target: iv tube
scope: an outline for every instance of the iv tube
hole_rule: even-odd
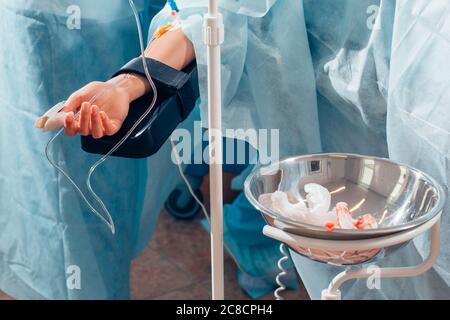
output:
[[[129,0],[135,19],[138,31],[141,56],[146,77],[149,83],[153,93],[153,98],[151,104],[145,112],[130,129],[127,133],[108,153],[103,156],[95,163],[91,167],[87,176],[86,183],[88,190],[91,195],[100,206],[104,214],[103,216],[90,202],[82,191],[66,171],[52,160],[49,154],[50,145],[55,141],[57,137],[61,135],[64,130],[62,128],[47,144],[45,150],[46,157],[51,165],[67,178],[67,179],[73,186],[86,204],[93,213],[110,228],[112,234],[115,234],[115,226],[111,215],[107,207],[102,200],[93,189],[91,183],[91,179],[96,169],[112,155],[131,135],[144,119],[145,119],[155,106],[158,96],[156,87],[149,73],[145,57],[145,51],[143,33],[138,13],[133,1],[134,0]],[[114,83],[110,86],[101,91],[91,99],[90,104],[92,104],[101,96],[108,91],[116,87],[127,79],[125,78]]]

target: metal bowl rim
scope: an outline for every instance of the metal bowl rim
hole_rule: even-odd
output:
[[[437,191],[438,199],[437,203],[430,212],[419,218],[399,226],[386,227],[386,228],[356,230],[350,229],[339,229],[333,230],[333,233],[341,234],[342,236],[360,234],[366,237],[370,235],[380,235],[386,233],[395,233],[415,228],[428,221],[441,212],[444,206],[446,197],[442,187],[433,177],[411,166],[385,158],[373,156],[368,156],[350,153],[318,153],[299,156],[295,156],[284,159],[265,165],[257,164],[244,182],[244,192],[247,198],[253,206],[263,213],[278,221],[285,223],[291,227],[299,227],[318,232],[330,233],[325,227],[303,223],[283,217],[276,212],[268,208],[263,207],[258,200],[254,198],[250,191],[250,182],[260,169],[300,160],[306,160],[315,157],[351,157],[363,159],[370,159],[382,161],[399,166],[402,166],[415,173],[421,175],[429,181]]]

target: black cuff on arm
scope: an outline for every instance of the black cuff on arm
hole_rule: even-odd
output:
[[[196,64],[195,62],[192,63],[182,71],[179,71],[165,64],[150,58],[145,58],[148,70],[158,92],[158,101],[160,101],[174,95],[178,96],[181,109],[180,110],[184,120],[190,113],[199,95],[198,90]],[[146,78],[143,62],[141,57],[137,57],[129,62],[113,75],[113,78],[121,74],[133,73]]]
[[[146,58],[148,69],[158,93],[158,98],[156,104],[151,112],[124,143],[113,155],[121,157],[134,158],[143,158],[151,156],[161,148],[179,124],[186,119],[194,108],[199,94],[196,62],[191,64],[182,71],[179,71],[153,59]],[[129,113],[121,129],[116,135],[99,139],[94,139],[90,136],[81,138],[82,149],[88,153],[105,154],[121,139],[148,108],[153,98],[153,91],[149,93],[131,103]],[[141,57],[132,60],[115,73],[113,77],[122,74],[131,73],[146,77]]]

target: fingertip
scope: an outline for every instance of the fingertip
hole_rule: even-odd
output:
[[[72,137],[76,135],[77,131],[76,126],[73,125],[73,123],[72,123],[68,124],[68,125],[64,127],[64,130],[67,136]]]
[[[98,115],[99,109],[96,105],[93,105],[91,108],[91,114],[93,118],[94,116],[94,118]]]
[[[80,135],[85,136],[89,135],[89,129],[91,121],[90,116],[90,105],[87,101],[82,104],[81,111],[79,121],[80,130]]]
[[[90,114],[91,124],[92,126],[92,120],[93,122],[96,117],[96,111],[95,106],[91,106],[90,110]]]
[[[99,112],[98,113],[99,109],[97,106],[93,106],[92,109],[92,121],[91,119],[92,127],[92,135],[95,139],[99,139],[103,137],[104,135],[104,130]]]
[[[79,94],[76,92],[71,95],[66,102],[65,101],[64,108],[61,110],[65,112],[74,111],[80,107],[81,98],[80,94]]]
[[[101,119],[104,130],[104,133],[108,136],[110,136],[114,134],[114,129],[112,124],[108,116],[102,111],[101,110],[100,115]]]
[[[66,128],[68,126],[73,122],[73,116],[72,118],[69,114],[68,116],[66,116],[64,124]]]
[[[81,111],[85,113],[86,114],[88,114],[90,112],[91,108],[91,106],[89,102],[83,102],[81,107]]]

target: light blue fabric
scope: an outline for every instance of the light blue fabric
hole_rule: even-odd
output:
[[[307,36],[301,1],[255,1],[219,1],[225,21],[225,41],[222,47],[222,68],[223,126],[227,129],[279,129],[280,137],[291,137],[287,139],[280,139],[281,156],[320,151],[321,147],[319,132],[314,73],[307,41]],[[183,21],[183,30],[194,45],[199,73],[202,125],[207,127],[207,68],[206,49],[202,35],[203,15],[206,11],[207,0],[179,0],[178,3]],[[151,31],[171,20],[167,7],[152,20]],[[285,41],[287,34],[296,34],[292,41]],[[295,125],[285,123],[287,118],[295,120]],[[240,14],[254,9],[254,15]]]
[[[450,62],[448,58],[450,54],[450,3],[446,1],[417,1],[413,3],[402,0],[397,3],[392,51],[387,120],[387,138],[390,157],[399,161],[404,162],[423,170],[437,179],[444,188],[447,196],[447,200],[442,221],[441,241],[442,245],[439,258],[434,268],[437,278],[434,283],[437,287],[442,285],[444,289],[440,292],[434,290],[434,296],[450,298],[450,236],[448,231],[450,226],[450,119],[449,113],[450,97],[450,76],[446,70],[450,70]],[[416,249],[423,258],[427,255],[427,241],[423,237],[415,241]]]
[[[21,299],[123,299],[129,297],[129,278],[130,262],[148,241],[165,198],[177,181],[177,172],[169,159],[169,144],[149,161],[111,159],[101,166],[93,178],[94,186],[111,210],[117,229],[115,236],[86,208],[70,184],[49,165],[42,151],[51,135],[34,130],[34,120],[51,106],[64,99],[75,90],[93,80],[106,80],[122,65],[139,54],[138,39],[134,18],[127,0],[16,1],[0,0],[0,120],[0,261],[0,289],[12,296]],[[98,157],[81,152],[79,138],[61,137],[53,146],[51,154],[82,185],[88,169]],[[81,290],[66,287],[67,268],[74,265],[81,269]],[[67,29],[69,14],[66,10],[74,4],[81,9],[81,29]],[[153,14],[161,1],[136,1],[142,17]],[[149,20],[143,23],[148,28]]]
[[[225,41],[222,48],[223,126],[228,129],[280,129],[280,137],[288,136],[296,139],[281,139],[281,155],[315,152],[321,151],[313,67],[307,43],[307,35],[300,1],[268,1],[256,0],[254,1],[219,1],[225,21]],[[258,297],[274,289],[274,277],[278,271],[276,264],[280,256],[277,244],[261,236],[262,219],[241,195],[234,203],[224,207],[225,241],[245,272],[239,272],[239,284],[251,297]],[[207,0],[178,0],[178,5],[181,11],[184,32],[194,44],[198,68],[201,98],[202,126],[207,127],[207,75],[206,48],[202,39],[203,15],[206,11]],[[167,6],[152,22],[151,32],[171,20]],[[298,37],[291,42],[285,42],[284,37],[288,32],[294,34]],[[287,118],[296,119],[295,126],[284,126]],[[285,280],[287,284],[292,284],[292,277]],[[297,95],[292,93],[301,93],[301,100]],[[237,189],[242,190],[242,185],[238,184]]]
[[[266,15],[267,13],[278,0],[239,0],[235,1],[223,0],[218,0],[218,4],[220,8],[239,15],[254,17],[261,17]],[[185,17],[189,15],[186,11],[186,9],[194,9],[191,13],[199,12],[198,9],[206,9],[209,1],[201,0],[176,0],[178,7],[182,12],[180,13]],[[167,4],[165,8],[165,13],[170,13],[171,7]]]
[[[386,102],[389,73],[390,49],[395,2],[389,1],[380,8],[378,0],[365,0],[361,1],[347,0],[336,1],[326,0],[304,0],[305,16],[309,38],[309,43],[314,66],[318,96],[318,106],[320,122],[320,135],[324,152],[351,152],[370,155],[387,156],[386,129]],[[374,7],[379,12],[379,22],[373,23]]]
[[[241,192],[233,202],[225,205],[223,213],[224,221],[224,239],[227,251],[239,265],[237,272],[238,285],[252,298],[257,299],[278,287],[275,280],[276,275],[280,272],[277,266],[277,262],[282,256],[279,250],[279,242],[262,235],[262,229],[265,224],[264,220],[257,210],[250,204],[242,191],[242,180],[252,171],[253,165],[228,165],[226,159],[229,152],[236,155],[238,150],[246,150],[245,158],[249,160],[256,156],[256,151],[245,142],[241,140],[234,140],[232,144],[228,139],[224,139],[224,163],[223,168],[224,172],[240,173],[232,182],[231,188]],[[292,261],[287,261],[282,264],[287,269],[287,275],[282,277],[284,284],[289,288],[295,289],[299,286]],[[203,218],[202,223],[206,230],[210,230],[208,221]],[[207,145],[205,141],[204,149]],[[234,152],[229,149],[233,148]]]
[[[223,118],[224,128],[280,129],[280,157],[321,151],[352,152],[385,156],[410,164],[432,175],[442,183],[449,197],[449,85],[450,4],[445,0],[388,1],[368,0],[254,0],[232,1],[222,0],[221,5],[226,27],[226,37],[222,50]],[[120,65],[137,54],[136,32],[126,1],[0,1],[1,25],[0,40],[3,45],[0,49],[0,114],[2,121],[0,128],[0,288],[19,298],[122,298],[128,295],[128,269],[132,253],[137,253],[151,234],[162,197],[152,192],[143,201],[145,186],[169,189],[173,176],[163,174],[168,150],[146,164],[116,159],[104,167],[96,176],[97,188],[112,206],[119,233],[113,240],[104,228],[80,203],[67,182],[50,168],[42,157],[42,149],[48,137],[32,131],[33,119],[47,108],[87,81],[106,78]],[[449,223],[447,202],[444,214],[441,236],[443,245],[438,263],[426,275],[412,279],[383,280],[381,290],[368,290],[364,281],[349,282],[343,289],[344,298],[449,298],[450,249],[447,244]],[[184,20],[183,30],[192,41],[196,51],[202,100],[202,119],[206,127],[206,48],[202,39],[202,15],[206,10],[206,0],[177,0]],[[294,262],[312,298],[318,298],[321,291],[341,268],[316,263],[294,254]],[[54,156],[65,163],[72,174],[82,172],[94,158],[79,153],[78,140],[65,140],[55,147]],[[418,262],[427,252],[427,240],[422,237],[391,256],[379,261],[380,266],[410,265]],[[84,13],[81,31],[66,29],[67,6],[79,3]],[[80,266],[84,275],[81,291],[67,289],[65,268],[73,264]],[[253,256],[255,264],[274,267],[275,255],[261,259],[262,249]],[[246,255],[245,237],[236,234],[228,241],[239,245],[238,257]],[[164,10],[152,23],[151,32],[171,18]],[[252,212],[237,203],[231,213],[245,219]],[[111,185],[120,186],[121,192],[111,193]],[[246,227],[238,218],[234,227]],[[260,233],[260,226],[255,222],[253,229]],[[144,180],[147,165],[149,181]]]
[[[412,165],[432,175],[442,183],[448,195],[449,175],[450,120],[447,112],[450,98],[448,93],[449,75],[450,4],[446,1],[317,0],[287,1],[249,1],[220,2],[225,22],[226,33],[222,51],[223,117],[224,128],[280,128],[280,156],[318,152],[349,152],[390,157]],[[351,282],[343,290],[344,298],[448,298],[450,294],[450,248],[447,244],[449,223],[447,204],[444,214],[442,233],[443,246],[438,263],[426,275],[412,279],[382,280],[382,290],[368,290],[364,281]],[[185,20],[183,29],[194,44],[200,72],[201,95],[206,103],[206,49],[202,39],[201,24],[207,1],[180,1],[179,5],[186,8],[182,14]],[[316,299],[334,275],[342,269],[313,262],[294,254],[296,266],[311,296]],[[379,266],[415,264],[426,254],[427,239],[421,237],[392,256],[379,261]],[[163,12],[153,22],[153,29],[168,19]],[[206,126],[207,108],[202,104],[202,120]]]
[[[238,270],[238,284],[253,298],[258,298],[278,287],[275,281],[276,275],[280,272],[277,266],[277,262],[282,256],[279,250],[279,243],[262,235],[262,229],[265,224],[263,219],[259,214],[257,210],[253,208],[246,198],[242,191],[237,198],[230,204],[224,206],[224,240],[230,252],[239,263],[242,270]],[[288,274],[282,277],[283,283],[289,288],[294,289],[298,287],[298,281],[295,275],[293,264],[291,261],[287,261],[282,264],[288,270]]]
[[[312,54],[315,64],[319,102],[319,111],[323,151],[354,152],[384,156],[412,165],[434,176],[444,186],[448,198],[449,174],[450,120],[447,113],[450,100],[448,92],[450,78],[447,72],[440,71],[449,68],[450,40],[450,4],[445,1],[352,1],[319,1],[305,0],[305,12]],[[368,290],[365,280],[351,281],[342,288],[343,297],[349,299],[447,299],[450,295],[450,248],[448,244],[449,209],[448,202],[444,212],[441,236],[442,247],[440,257],[434,267],[423,276],[407,279],[384,279],[381,283],[381,290]],[[312,298],[320,299],[320,291],[326,287],[332,278],[344,269],[313,262],[294,253],[293,257],[299,272]],[[428,253],[428,236],[422,236],[395,254],[376,262],[379,266],[405,266],[419,264]],[[378,18],[373,26],[369,23],[373,5],[378,7]]]

